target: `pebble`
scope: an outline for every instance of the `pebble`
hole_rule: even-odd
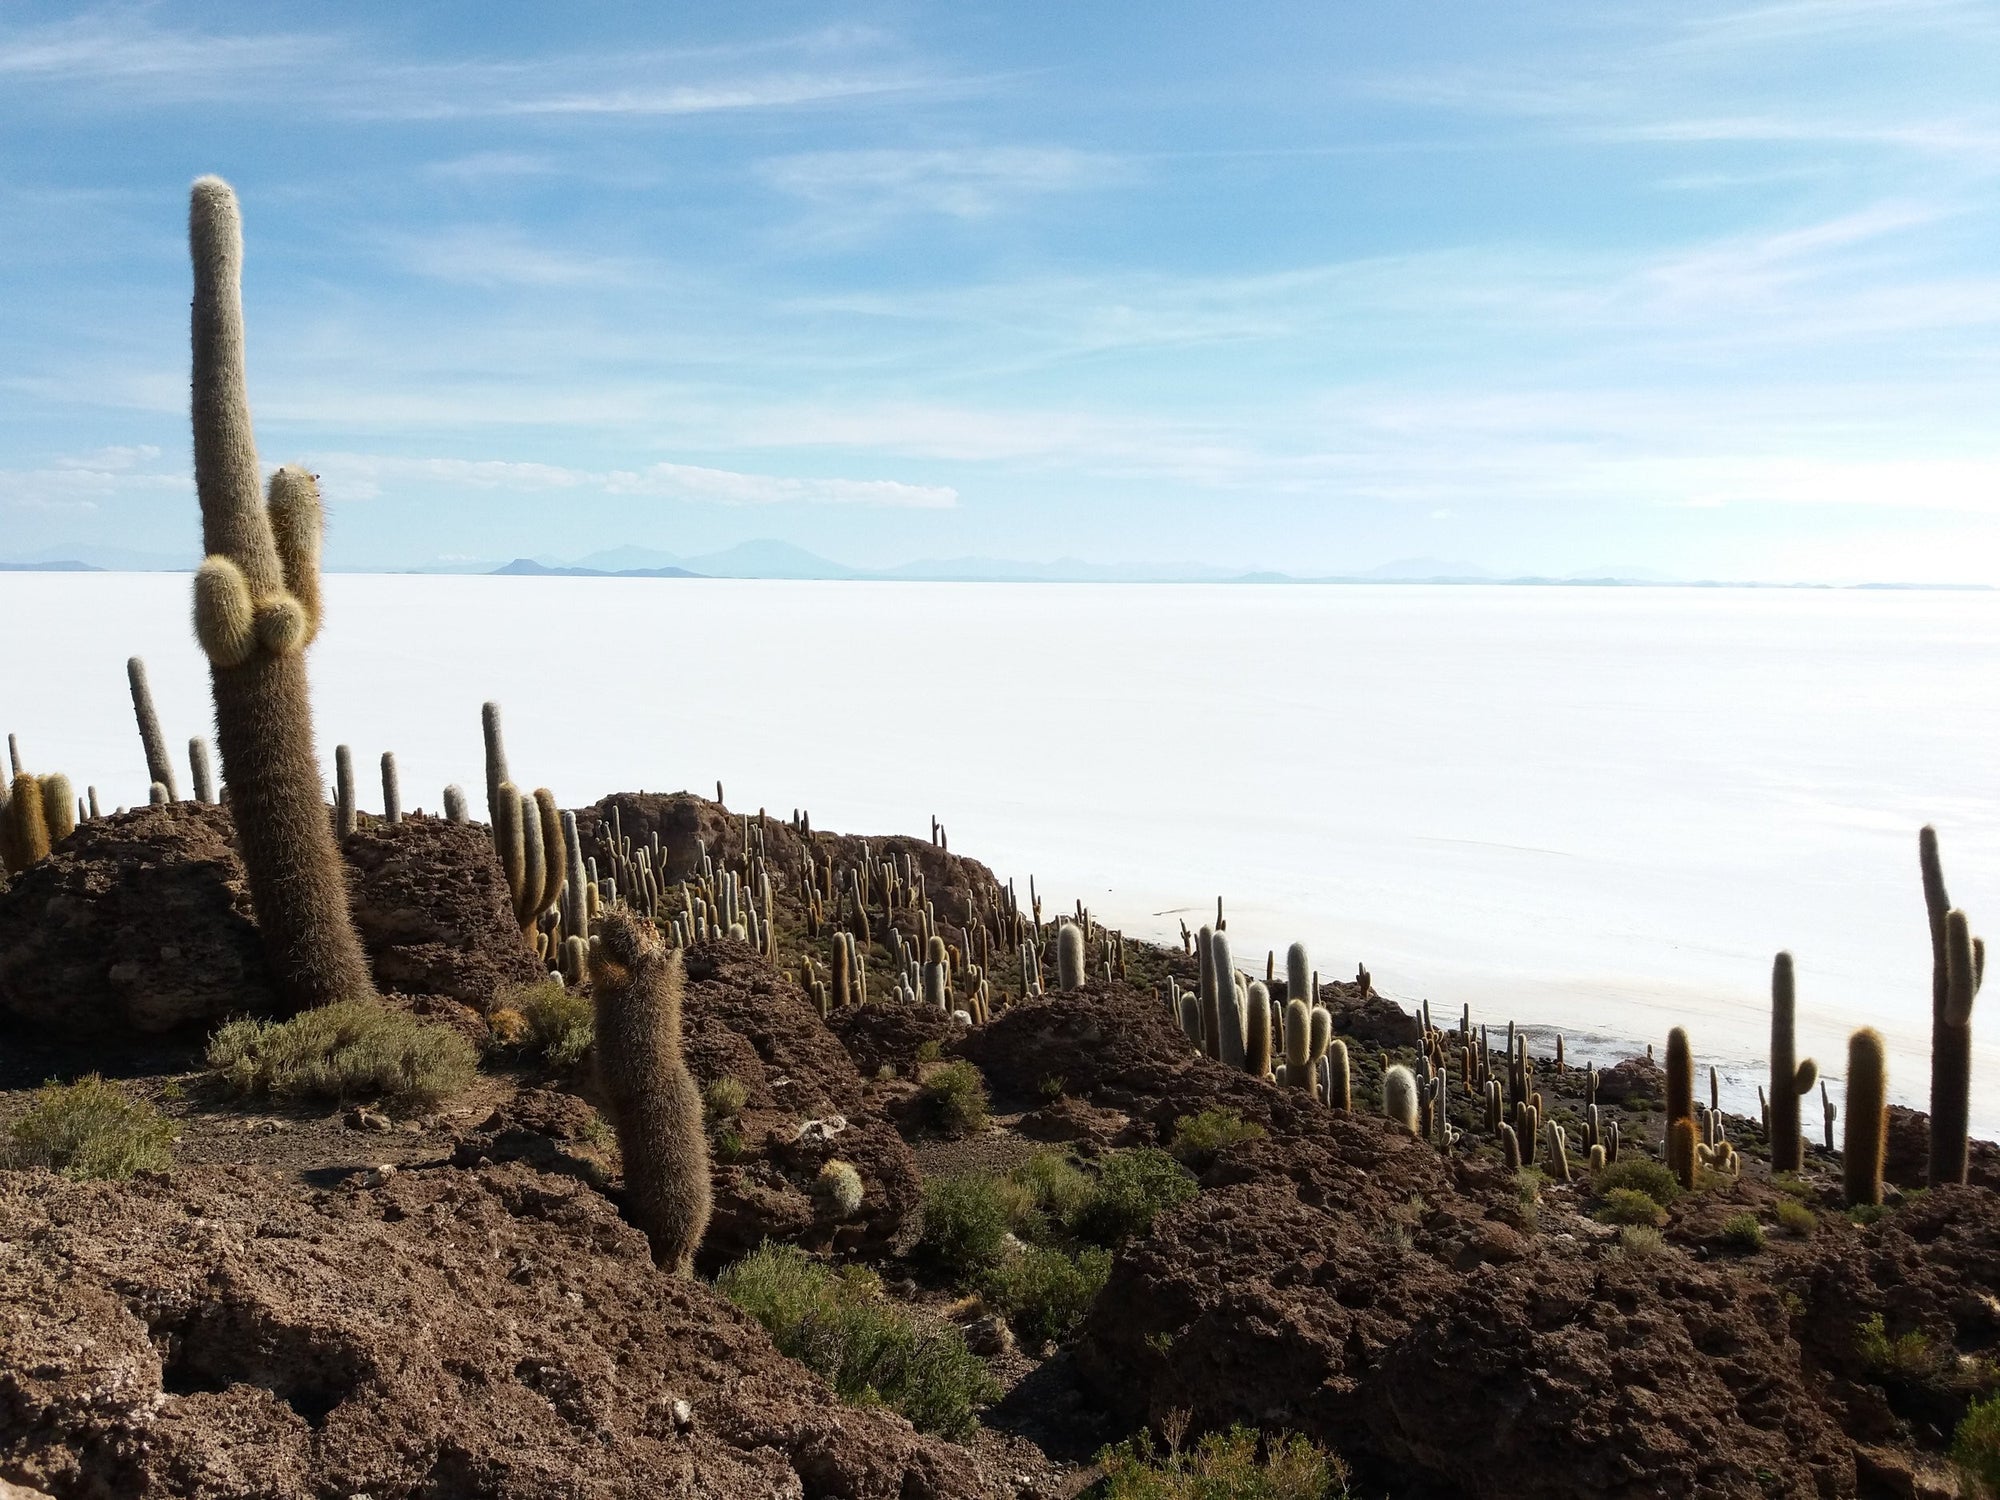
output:
[[[347,1112],[344,1121],[348,1128],[378,1132],[387,1132],[393,1128],[392,1122],[384,1115],[374,1110],[361,1106],[357,1106]]]

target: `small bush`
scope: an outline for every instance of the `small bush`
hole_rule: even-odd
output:
[[[935,1040],[927,1040],[919,1044],[915,1054],[916,1063],[923,1064],[933,1063],[939,1060],[941,1053],[940,1044]]]
[[[1880,1313],[1870,1315],[1856,1329],[1856,1351],[1865,1367],[1878,1374],[1884,1374],[1919,1380],[1930,1377],[1938,1371],[1940,1361],[1930,1339],[1920,1331],[1914,1330],[1891,1339],[1887,1334],[1883,1317]]]
[[[1102,1451],[1097,1459],[1105,1474],[1097,1493],[1105,1500],[1340,1500],[1347,1495],[1348,1468],[1339,1458],[1298,1435],[1283,1436],[1261,1444],[1257,1432],[1237,1425],[1228,1432],[1207,1434],[1191,1449],[1160,1452],[1147,1436]]]
[[[1796,1199],[1786,1198],[1777,1203],[1776,1214],[1779,1225],[1788,1232],[1799,1237],[1810,1237],[1818,1227],[1818,1219],[1814,1212]]]
[[[1792,1172],[1776,1173],[1772,1179],[1772,1185],[1779,1192],[1794,1198],[1802,1199],[1814,1196],[1814,1187]]]
[[[1060,1075],[1047,1075],[1041,1079],[1038,1085],[1038,1092],[1044,1098],[1051,1101],[1061,1098],[1065,1094],[1066,1082]]]
[[[1015,1181],[972,1170],[941,1176],[926,1182],[923,1195],[923,1226],[917,1245],[919,1252],[945,1271],[964,1281],[997,1265],[1004,1254],[1007,1233],[1034,1213],[1033,1191]]]
[[[1889,1212],[1888,1206],[1881,1204],[1862,1203],[1850,1206],[1846,1211],[1850,1220],[1860,1226],[1867,1226],[1876,1223]]]
[[[1152,1148],[1137,1148],[1112,1154],[1105,1162],[1094,1190],[1072,1218],[1073,1233],[1108,1247],[1149,1231],[1157,1214],[1197,1197],[1200,1188],[1192,1173],[1166,1153]]]
[[[811,1261],[795,1246],[766,1245],[721,1273],[716,1288],[766,1328],[778,1348],[826,1379],[843,1401],[859,1405],[882,1403],[904,1415],[917,1429],[956,1439],[968,1435],[976,1425],[975,1408],[998,1398],[998,1387],[954,1327],[919,1320],[882,1297],[878,1281],[867,1271],[837,1272]]]
[[[588,1055],[595,1034],[592,1002],[580,992],[566,988],[559,979],[547,978],[534,983],[505,986],[496,994],[488,1024],[499,1042],[520,1045],[528,1053],[558,1068],[574,1068]]]
[[[1620,1228],[1620,1248],[1623,1254],[1634,1259],[1648,1259],[1663,1254],[1667,1248],[1665,1239],[1657,1228],[1642,1226],[1628,1225]]]
[[[716,1133],[713,1143],[713,1148],[716,1158],[725,1162],[730,1162],[740,1158],[744,1150],[744,1140],[740,1133],[732,1127],[725,1127]]]
[[[1680,1185],[1671,1170],[1661,1163],[1637,1156],[1627,1156],[1607,1166],[1593,1176],[1591,1184],[1594,1192],[1607,1197],[1613,1190],[1624,1189],[1642,1193],[1663,1208],[1671,1207],[1681,1193]]]
[[[1952,1461],[1992,1491],[2000,1491],[2000,1395],[1972,1404],[1956,1430],[1950,1455]]]
[[[1109,1252],[1087,1247],[1073,1257],[1055,1248],[1032,1246],[1002,1263],[986,1278],[985,1297],[1007,1317],[1017,1335],[1031,1344],[1059,1341],[1078,1327],[1107,1281],[1112,1264]]]
[[[732,1122],[739,1115],[747,1100],[747,1088],[734,1077],[725,1075],[710,1081],[702,1090],[704,1115],[710,1123]]]
[[[1096,1180],[1077,1166],[1063,1153],[1055,1150],[1043,1150],[1036,1153],[1010,1173],[1011,1178],[1032,1193],[1034,1207],[1049,1220],[1062,1225],[1071,1223],[1095,1190]]]
[[[115,1085],[94,1074],[67,1085],[51,1082],[37,1090],[33,1106],[14,1122],[9,1133],[8,1164],[18,1168],[43,1167],[75,1179],[124,1179],[141,1170],[164,1170],[171,1164],[172,1124],[148,1104],[129,1100]]]
[[[1604,1195],[1604,1200],[1594,1216],[1606,1224],[1648,1226],[1657,1228],[1666,1224],[1668,1216],[1665,1210],[1646,1194],[1631,1189],[1617,1188]]]
[[[1178,1117],[1170,1149],[1175,1158],[1194,1165],[1206,1165],[1219,1153],[1239,1143],[1264,1137],[1266,1132],[1263,1126],[1243,1119],[1236,1110],[1211,1107],[1193,1116]]]
[[[1722,1223],[1717,1237],[1724,1246],[1745,1253],[1757,1253],[1765,1248],[1765,1237],[1762,1227],[1754,1214],[1743,1212],[1731,1216]]]
[[[984,1129],[988,1116],[988,1100],[981,1075],[971,1063],[959,1060],[931,1068],[923,1078],[921,1095],[930,1124],[946,1137],[956,1139]]]
[[[372,1097],[409,1110],[429,1107],[463,1090],[476,1075],[476,1054],[471,1044],[455,1030],[370,1001],[346,1001],[307,1011],[281,1022],[243,1018],[226,1023],[210,1040],[206,1059],[221,1083],[237,1095],[329,1099]]]

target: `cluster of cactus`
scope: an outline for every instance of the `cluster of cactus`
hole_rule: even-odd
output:
[[[59,772],[37,777],[23,768],[10,735],[10,749],[13,773],[11,782],[0,783],[0,866],[9,874],[18,873],[47,856],[51,850],[75,829],[80,809],[68,778]]]
[[[1928,1182],[1932,1187],[1967,1180],[1971,1058],[1971,1012],[1983,980],[1985,944],[1971,934],[1966,913],[1951,906],[1945,888],[1935,828],[1926,825],[1920,833],[1920,865],[1933,953],[1932,1000],[1932,1050]]]
[[[195,281],[191,324],[194,471],[206,553],[194,581],[196,636],[209,660],[222,767],[257,924],[280,995],[291,1010],[372,995],[373,985],[349,912],[345,876],[322,797],[304,655],[323,622],[319,561],[322,521],[316,478],[301,468],[280,468],[263,494],[247,396],[241,302],[241,226],[234,194],[219,178],[204,178],[193,185],[189,237]]]

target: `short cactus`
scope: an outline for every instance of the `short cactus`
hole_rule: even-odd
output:
[[[469,812],[463,789],[454,783],[444,787],[442,800],[445,819],[452,824],[465,824],[469,822]]]
[[[1934,1016],[1933,1043],[1934,1067],[1943,1066],[1943,1077],[1934,1074],[1932,1085],[1932,1142],[1930,1180],[1933,1185],[1964,1182],[1967,1177],[1972,1008],[1983,979],[1983,945],[1972,937],[1964,911],[1951,909],[1946,918],[1946,988],[1943,1008]]]
[[[206,804],[214,804],[217,800],[216,790],[213,779],[207,741],[198,736],[190,739],[188,749],[195,801]]]
[[[69,778],[59,771],[40,778],[42,810],[50,846],[58,844],[76,828],[76,799]]]
[[[1351,1113],[1352,1101],[1350,1063],[1348,1049],[1344,1040],[1333,1040],[1324,1058],[1327,1075],[1326,1101],[1330,1107]]]
[[[1383,1073],[1383,1112],[1385,1116],[1413,1134],[1418,1133],[1418,1104],[1416,1079],[1410,1069],[1402,1064],[1394,1064]]]
[[[1218,1020],[1217,1049],[1218,1058],[1226,1067],[1243,1068],[1246,1051],[1243,1010],[1237,990],[1227,934],[1218,930],[1210,940],[1211,955],[1215,976]]]
[[[846,1220],[859,1212],[864,1200],[864,1184],[858,1170],[846,1161],[834,1159],[823,1164],[815,1180],[815,1196],[830,1218]]]
[[[383,821],[392,826],[399,824],[402,820],[400,786],[396,758],[393,752],[383,752],[380,763],[383,794]]]
[[[1058,927],[1057,946],[1058,987],[1066,992],[1083,988],[1085,973],[1085,949],[1083,932],[1076,924],[1065,921]]]
[[[1272,1070],[1272,1002],[1267,986],[1260,981],[1249,985],[1246,1009],[1247,1026],[1245,1068],[1252,1076],[1261,1079],[1268,1077]]]
[[[1887,1134],[1886,1049],[1883,1037],[1870,1027],[1856,1030],[1849,1039],[1846,1098],[1846,1123],[1843,1142],[1843,1187],[1848,1203],[1856,1205],[1878,1205],[1882,1202],[1883,1176]]]
[[[43,802],[41,781],[30,773],[22,770],[13,778],[5,810],[6,836],[4,850],[8,873],[20,872],[48,855],[50,848],[50,831]]]
[[[1311,985],[1311,971],[1307,949],[1304,944],[1294,942],[1288,949],[1286,960],[1286,997],[1288,1002],[1294,999],[1303,999],[1310,1005],[1317,1000]]]

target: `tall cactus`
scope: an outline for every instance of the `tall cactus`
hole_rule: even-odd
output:
[[[1247,1024],[1245,1071],[1262,1080],[1271,1073],[1272,1049],[1271,999],[1267,985],[1259,982],[1249,986],[1246,1018]]]
[[[68,836],[76,828],[76,801],[71,782],[65,774],[58,772],[40,778],[42,808],[49,842],[53,846]]]
[[[400,786],[397,762],[394,752],[384,752],[381,758],[380,765],[383,794],[383,821],[392,827],[402,821]]]
[[[209,660],[223,772],[258,927],[283,1002],[292,1011],[373,994],[373,984],[350,917],[344,875],[321,792],[304,655],[322,623],[318,556],[323,523],[316,480],[302,468],[284,467],[271,478],[268,503],[260,502],[258,464],[247,397],[240,291],[242,240],[236,199],[227,184],[213,177],[200,179],[191,191],[190,240],[194,274],[192,321],[192,416],[196,484],[203,520],[204,560],[195,576],[195,632]]]
[[[1327,1069],[1326,1101],[1330,1107],[1346,1112],[1351,1111],[1352,1103],[1350,1064],[1348,1050],[1344,1041],[1335,1038],[1330,1044],[1324,1058]]]
[[[1318,1001],[1311,985],[1311,970],[1307,950],[1304,944],[1294,942],[1288,949],[1286,961],[1286,996],[1288,1001],[1292,999],[1303,999],[1310,1005]]]
[[[1287,999],[1284,1016],[1283,1043],[1286,1072],[1285,1083],[1293,1087],[1310,1087],[1312,1080],[1312,1058],[1311,1054],[1312,1028],[1311,1010],[1306,1001],[1295,996]]]
[[[1219,992],[1213,954],[1214,928],[1204,925],[1197,934],[1198,994],[1202,1017],[1202,1049],[1211,1058],[1219,1058]]]
[[[25,869],[47,855],[50,847],[49,829],[43,805],[41,783],[33,774],[19,770],[13,778],[4,811],[4,843],[0,843],[0,854],[9,873],[15,873]]]
[[[216,790],[213,781],[207,742],[204,738],[198,736],[190,739],[188,747],[193,786],[193,794],[196,801],[205,804],[214,804],[217,800]]]
[[[1843,1139],[1843,1185],[1849,1204],[1880,1205],[1887,1135],[1886,1050],[1882,1036],[1871,1028],[1862,1028],[1851,1034],[1848,1052],[1845,1131]]]
[[[336,836],[342,839],[355,832],[358,826],[358,812],[351,750],[349,746],[341,744],[336,746],[335,758],[336,770],[334,823]]]
[[[492,700],[482,704],[482,726],[485,754],[485,767],[489,825],[497,828],[500,815],[500,785],[511,780],[508,770],[502,730],[500,705]]]
[[[1210,949],[1217,995],[1218,1013],[1217,1051],[1219,1060],[1228,1067],[1241,1069],[1244,1065],[1246,1046],[1243,1009],[1238,1000],[1229,942],[1226,933],[1218,930],[1210,939]]]
[[[1971,1048],[1971,1016],[1974,1002],[1983,980],[1983,944],[1972,937],[1965,912],[1953,908],[1946,916],[1946,985],[1944,1006],[1934,1021],[1930,1180],[1932,1186],[1948,1183],[1964,1183],[1967,1177]]]
[[[142,658],[134,656],[128,659],[128,680],[150,780],[165,785],[170,800],[179,800],[174,771],[150,692],[145,666]],[[244,429],[247,437],[247,410]]]
[[[1684,1028],[1676,1027],[1670,1031],[1667,1049],[1667,1165],[1686,1188],[1693,1188],[1695,1160],[1693,1148],[1696,1138],[1693,1116],[1693,1066],[1689,1038]]]
[[[1797,1171],[1804,1164],[1800,1098],[1812,1089],[1817,1079],[1817,1066],[1811,1058],[1795,1063],[1795,973],[1791,953],[1780,951],[1773,963],[1770,1062],[1770,1162],[1773,1172]]]

